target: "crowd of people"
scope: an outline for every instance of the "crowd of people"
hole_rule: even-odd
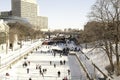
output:
[[[40,49],[36,49],[36,54],[39,53],[39,54],[43,53],[41,54],[46,53],[44,54],[48,53],[55,57],[59,55],[60,56],[61,60],[60,58],[59,63],[59,64],[55,62],[57,61],[49,61],[50,66],[52,66],[56,69],[57,66],[62,66],[66,65],[67,61],[66,60],[62,60],[62,58],[61,57],[64,56],[62,52],[60,51],[53,51],[49,50],[45,52],[44,51]],[[26,73],[29,74],[31,73],[31,69],[30,66],[34,66],[30,64],[33,62],[29,61],[28,57],[30,57],[28,55],[24,57],[24,63],[23,61],[22,66],[25,70],[26,68]],[[40,63],[36,63],[35,70],[38,70],[40,75],[43,77],[45,77],[45,75],[49,69],[43,67],[45,66]],[[70,75],[70,70],[69,69],[65,71],[69,72],[68,73],[68,74],[64,76],[64,77],[60,75],[63,74],[61,70],[57,70],[56,74],[58,75],[55,77],[59,77],[57,78],[63,77],[63,79],[64,80],[68,80],[67,75],[71,76]],[[32,77],[29,77],[28,80],[33,80]],[[45,47],[49,49],[51,48],[49,47]],[[7,73],[6,75],[8,75]]]

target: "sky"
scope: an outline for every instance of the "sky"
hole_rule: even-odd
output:
[[[48,17],[48,25],[49,29],[62,29],[66,28],[79,29],[83,29],[85,24],[88,22],[89,18],[87,16],[89,13],[91,9],[91,7],[95,2],[97,0],[37,0],[37,2],[39,6],[39,14],[40,16],[44,16]],[[11,9],[11,0],[0,0],[0,11],[10,11]]]

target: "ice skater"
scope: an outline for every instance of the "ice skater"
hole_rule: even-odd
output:
[[[29,74],[29,68],[27,68],[27,74]]]
[[[68,68],[68,75],[70,75],[70,70]]]
[[[54,68],[56,68],[56,64],[54,64]]]
[[[63,63],[60,59],[60,65],[64,64]]]
[[[50,65],[52,65],[52,61],[50,61]]]
[[[63,63],[65,66],[66,61],[64,59]]]
[[[60,77],[61,73],[62,72],[58,71],[58,77]]]
[[[39,65],[37,63],[36,65],[36,69],[38,69]]]

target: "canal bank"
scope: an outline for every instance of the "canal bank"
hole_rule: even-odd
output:
[[[31,42],[27,44],[23,45],[23,47],[15,51],[11,51],[7,54],[5,54],[1,56],[0,65],[0,72],[2,72],[7,69],[12,67],[12,65],[13,65],[22,58],[27,55],[33,52],[33,50],[37,49],[40,45],[41,47],[41,42],[42,44],[41,40],[37,40],[36,42],[31,43]],[[2,56],[3,56],[3,57],[2,58]]]

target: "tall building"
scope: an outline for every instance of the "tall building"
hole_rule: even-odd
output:
[[[39,16],[38,16],[37,12],[38,14],[38,8],[37,1],[35,0],[11,0],[12,6],[12,8],[11,12],[12,16],[17,17],[19,17],[24,18],[28,20],[29,23],[30,21],[30,25],[31,23],[34,27],[34,29],[39,30],[44,29],[48,29],[48,18],[47,17]],[[8,15],[8,12],[7,13]]]
[[[30,23],[31,23],[36,26],[37,25],[36,21],[37,15],[37,5],[36,0],[12,0],[12,12],[13,16],[16,16],[28,19]]]

